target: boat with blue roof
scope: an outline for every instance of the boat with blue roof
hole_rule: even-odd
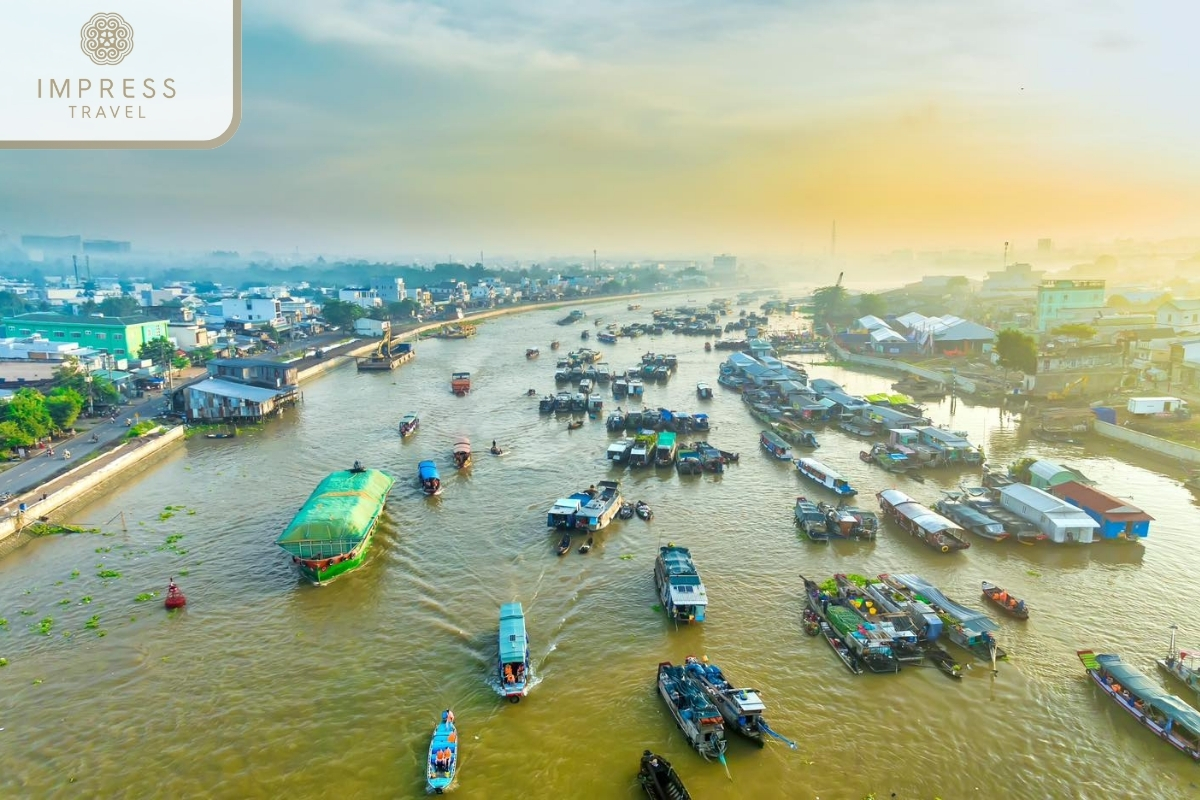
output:
[[[458,738],[453,712],[448,709],[443,712],[441,721],[435,728],[429,748],[427,767],[427,791],[437,794],[442,794],[451,788],[456,780],[459,759]]]
[[[440,495],[442,491],[442,487],[439,472],[434,461],[430,460],[420,461],[418,468],[418,480],[422,490],[427,496],[433,496]]]
[[[498,651],[498,676],[502,693],[511,703],[516,703],[527,694],[533,678],[533,665],[531,659],[522,604],[518,602],[502,604],[500,611]]]
[[[1200,761],[1200,712],[1177,696],[1171,695],[1135,667],[1123,661],[1119,654],[1098,654],[1091,650],[1081,650],[1076,652],[1092,681],[1121,708],[1156,735],[1196,761]]]
[[[720,668],[710,663],[706,656],[700,659],[688,655],[684,665],[687,676],[701,688],[720,712],[727,726],[743,736],[763,746],[766,736],[773,736],[795,748],[795,744],[773,731],[762,716],[766,708],[760,692],[755,689],[735,687],[727,678]]]
[[[708,602],[706,591],[688,549],[669,543],[661,548],[656,560],[654,572],[655,585],[663,607],[669,618],[678,623],[700,623],[704,621]]]
[[[657,686],[678,726],[691,746],[707,759],[715,758],[722,759],[727,745],[722,714],[707,697],[706,693],[688,678],[684,666],[662,661],[658,666]]]

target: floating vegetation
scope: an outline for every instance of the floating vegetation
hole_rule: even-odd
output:
[[[43,683],[43,679],[35,679],[32,681],[32,685],[39,685]]]
[[[66,638],[70,638],[72,635],[72,631],[68,630],[64,630],[63,633],[63,637]]]
[[[187,515],[191,516],[196,515],[197,511],[196,509],[190,509],[187,511]]]
[[[135,599],[136,602],[145,602],[153,599],[158,596],[157,592],[145,592],[136,596]]]
[[[1028,576],[1035,577],[1041,577],[1041,573],[1035,570],[1030,569],[1026,571]]]
[[[85,596],[81,598],[80,603],[83,604],[90,604],[93,598],[89,595],[90,596]]]
[[[77,578],[80,576],[80,572],[78,569],[74,569],[70,575],[70,578],[73,579]]]
[[[171,534],[166,538],[165,543],[169,545],[173,544],[184,538],[184,534]]]
[[[663,606],[659,604],[655,604],[657,605],[652,606],[652,610],[656,613],[659,613],[663,611]]]
[[[183,570],[179,570],[178,574],[183,577],[187,577],[189,573],[189,569],[181,569]]]
[[[89,618],[85,623],[85,628],[90,629],[98,629],[100,616],[97,614]]]
[[[621,561],[622,560],[632,560],[635,556],[632,554],[624,554],[619,557]]]
[[[65,524],[49,523],[39,521],[31,524],[22,529],[26,533],[32,536],[39,536],[62,535],[82,533],[100,533],[100,528],[90,528]]]
[[[24,616],[29,616],[33,614],[35,612],[32,610],[26,609],[21,609],[20,614]]]
[[[54,619],[48,615],[38,623],[37,632],[43,635],[49,635],[54,624]]]
[[[70,598],[64,598],[58,602],[61,605],[68,605],[72,602]]]
[[[9,662],[7,658],[0,657],[0,667],[2,667],[7,666]]]
[[[95,553],[106,553],[111,552],[112,548],[111,546],[107,547],[99,547],[95,549]]]
[[[174,512],[169,510],[165,510],[159,514],[159,520],[162,521],[168,520],[174,516]]]
[[[7,618],[0,618],[0,628],[5,628],[7,627],[9,623]]]
[[[97,576],[104,579],[116,578],[120,578],[122,574],[118,571],[109,569],[102,569],[98,571]]]
[[[99,637],[103,637],[107,635],[107,631],[102,629],[97,631],[97,636]]]

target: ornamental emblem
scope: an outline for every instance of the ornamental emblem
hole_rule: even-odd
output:
[[[118,13],[97,13],[81,28],[81,49],[96,65],[118,65],[133,49],[133,29]]]

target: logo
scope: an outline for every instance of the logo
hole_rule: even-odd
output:
[[[81,28],[81,49],[96,65],[117,65],[133,50],[133,29],[118,13],[97,13]]]

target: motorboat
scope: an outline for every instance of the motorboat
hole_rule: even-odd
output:
[[[712,703],[702,689],[688,679],[684,667],[673,665],[669,662],[661,662],[658,667],[658,687],[660,695],[666,703],[679,728],[691,746],[706,758],[723,758],[726,747],[723,718],[720,712]]]
[[[457,439],[452,449],[453,460],[456,468],[460,470],[470,467],[472,463],[472,455],[471,444],[469,438],[462,436]]]
[[[533,677],[533,664],[531,658],[522,605],[518,602],[502,604],[500,611],[498,650],[499,654],[497,670],[502,693],[511,703],[518,703],[522,697],[527,696]]]
[[[704,623],[706,608],[708,603],[706,589],[693,562],[688,549],[669,544],[660,548],[655,564],[654,577],[662,605],[669,618],[678,623]]]
[[[419,427],[419,419],[417,415],[413,413],[408,413],[399,421],[399,434],[403,437],[407,437],[416,432]]]
[[[427,792],[442,794],[455,783],[458,765],[458,737],[452,711],[446,709],[443,713],[441,722],[436,726],[430,743],[427,766]]]
[[[419,482],[424,493],[428,496],[433,496],[440,495],[442,491],[442,485],[440,480],[440,476],[434,461],[430,460],[426,460],[419,463],[418,468],[418,476]]]

